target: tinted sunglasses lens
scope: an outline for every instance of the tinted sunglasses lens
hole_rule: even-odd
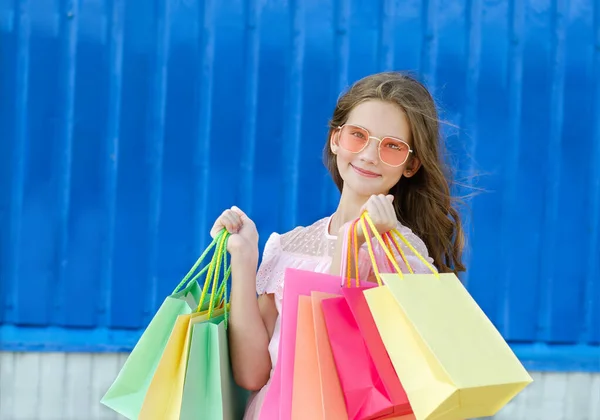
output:
[[[356,153],[360,152],[365,146],[368,141],[369,136],[367,132],[363,129],[355,126],[347,125],[342,128],[340,134],[340,138],[339,142],[341,147],[351,152]]]
[[[382,161],[387,164],[393,166],[399,166],[403,164],[406,160],[408,156],[409,152],[409,146],[405,143],[401,141],[389,138],[383,138],[380,147],[380,156]]]

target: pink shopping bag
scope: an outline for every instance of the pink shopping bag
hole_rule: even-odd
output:
[[[355,420],[386,419],[411,414],[412,410],[409,402],[392,365],[367,306],[362,293],[366,288],[343,289],[344,297],[323,300],[322,305],[330,343],[340,382],[344,395],[349,419]]]

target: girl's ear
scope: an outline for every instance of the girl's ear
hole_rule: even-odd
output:
[[[413,176],[417,173],[421,166],[421,162],[417,157],[413,157],[406,166],[403,173],[403,176],[409,178]]]
[[[330,147],[333,154],[336,155],[338,151],[339,147],[339,130],[336,130],[332,132],[330,139]]]

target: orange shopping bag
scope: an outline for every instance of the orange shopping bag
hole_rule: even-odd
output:
[[[311,300],[311,296],[299,296],[295,354],[292,393],[292,408],[291,419],[311,419],[320,420],[324,418],[322,409],[323,401],[320,386],[318,367],[318,359]]]
[[[298,304],[298,316],[296,338],[296,356],[294,362],[293,390],[292,401],[292,419],[330,420],[344,420],[348,419],[345,402],[332,353],[321,306],[322,301],[340,295],[313,291],[310,296],[300,296]]]

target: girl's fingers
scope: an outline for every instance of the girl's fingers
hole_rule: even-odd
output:
[[[387,217],[391,220],[396,221],[396,216],[395,209],[393,205],[393,197],[392,195],[390,200],[389,196],[388,196],[383,199],[383,203],[384,207],[386,210]]]
[[[229,218],[228,216],[224,216],[223,219],[223,223],[225,228],[229,233],[233,233],[234,229],[233,223],[232,222]]]
[[[230,211],[229,210],[226,216],[227,224],[227,228],[230,234],[231,233],[237,233],[237,232],[241,226],[241,224],[239,220],[239,217],[234,213]]]
[[[231,234],[236,233],[242,228],[243,222],[244,213],[236,209],[232,209],[224,211],[215,222],[211,230],[211,236],[214,237],[224,228]]]
[[[212,228],[210,234],[212,238],[215,238],[216,236],[223,227],[224,227],[219,218],[215,223]]]
[[[238,228],[241,227],[242,223],[241,218],[239,215],[232,211],[231,210],[228,214],[228,215],[234,226]]]
[[[241,209],[236,206],[232,206],[234,207],[231,207],[231,211],[238,216],[242,222],[243,220],[248,218],[248,217]]]
[[[384,204],[382,201],[382,197],[380,196],[374,196],[373,199],[373,206],[376,210],[376,223],[381,223],[385,222],[386,217],[386,213],[385,209]]]

